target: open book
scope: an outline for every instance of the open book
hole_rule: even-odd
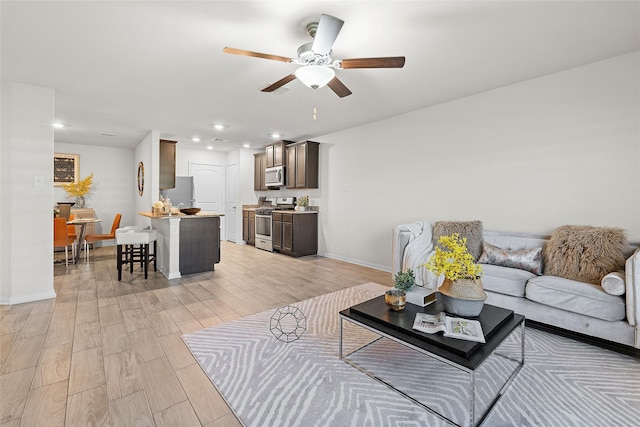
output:
[[[479,342],[484,343],[485,341],[484,335],[479,321],[460,318],[449,317],[443,312],[437,314],[417,313],[413,325],[413,329],[423,332],[432,334],[440,331],[444,332],[444,336],[454,338]]]

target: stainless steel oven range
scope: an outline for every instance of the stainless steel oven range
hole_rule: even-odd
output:
[[[258,207],[256,210],[255,221],[255,247],[261,249],[268,251],[273,252],[272,237],[272,215],[274,210],[293,210],[295,205],[295,197],[279,197],[275,199],[275,205]]]
[[[255,223],[255,247],[261,249],[269,251],[273,251],[272,240],[272,215],[273,207],[256,208]]]

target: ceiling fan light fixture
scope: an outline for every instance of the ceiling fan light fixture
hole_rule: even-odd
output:
[[[335,72],[330,67],[315,65],[309,65],[298,68],[295,72],[296,78],[302,82],[306,86],[313,89],[317,89],[326,86],[335,76]]]

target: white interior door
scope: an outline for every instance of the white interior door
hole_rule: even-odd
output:
[[[238,212],[237,205],[237,189],[238,167],[235,163],[227,166],[226,174],[225,197],[225,208],[226,240],[234,242],[237,242],[237,234],[236,225]]]
[[[195,206],[200,208],[204,211],[214,211],[220,213],[224,213],[223,197],[224,169],[223,165],[202,164],[196,163],[189,163],[189,174],[194,177],[194,190]],[[221,219],[221,235],[224,236],[224,216]]]

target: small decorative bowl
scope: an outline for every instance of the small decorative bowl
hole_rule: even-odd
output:
[[[202,210],[200,209],[202,208],[183,208],[179,211],[187,215],[194,215]]]
[[[400,311],[404,309],[406,304],[406,292],[395,288],[386,291],[385,296],[385,302],[390,309],[394,311]]]

